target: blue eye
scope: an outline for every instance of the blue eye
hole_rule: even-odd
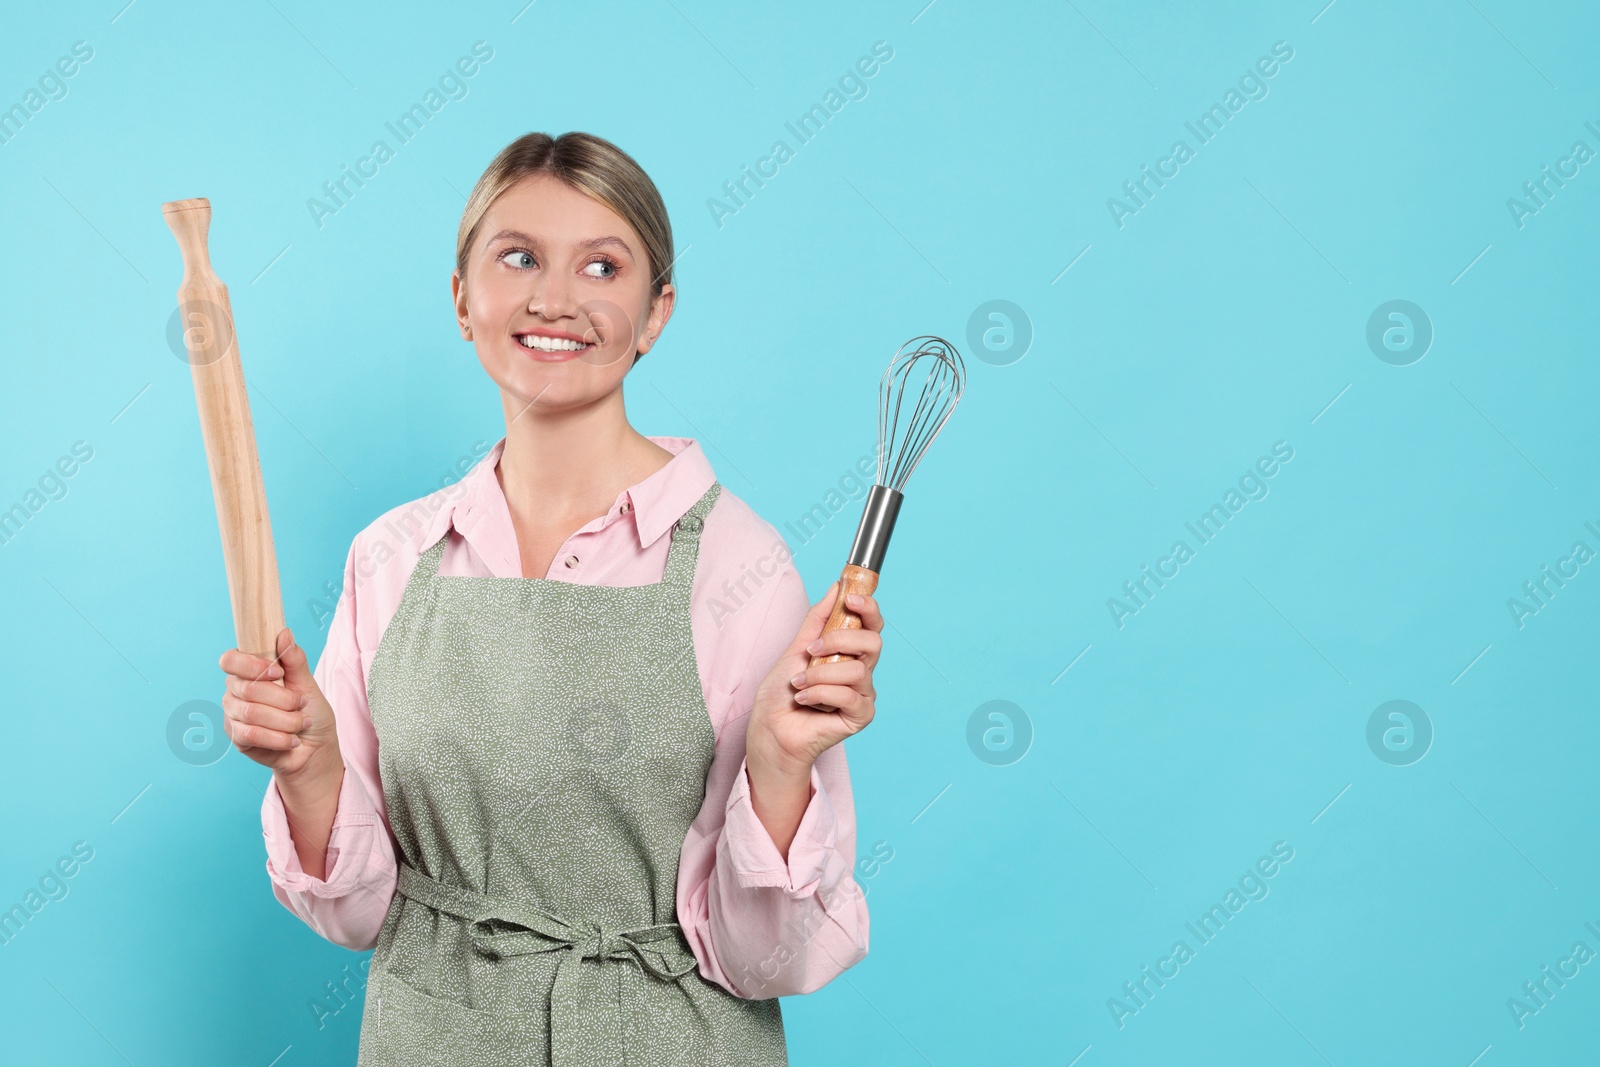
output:
[[[608,268],[609,273],[595,275],[591,273],[591,277],[608,278],[614,277],[617,274],[618,268],[617,264],[612,260],[603,258],[593,261],[584,268],[599,266]]]
[[[509,265],[523,269],[531,267],[533,258],[531,254],[525,250],[513,249],[502,254],[501,259],[504,262],[509,262]],[[521,264],[511,261],[511,257],[523,257],[529,261],[525,264]]]

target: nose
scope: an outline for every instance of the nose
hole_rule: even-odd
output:
[[[533,281],[528,306],[530,313],[539,314],[548,320],[553,321],[573,316],[577,309],[572,280],[563,274],[542,274]]]

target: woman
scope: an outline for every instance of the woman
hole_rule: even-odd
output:
[[[812,607],[780,536],[721,485],[695,440],[639,435],[625,417],[622,379],[665,329],[674,305],[671,227],[655,185],[629,156],[600,137],[528,134],[506,147],[479,180],[461,218],[452,288],[459,327],[501,393],[507,433],[461,481],[385,514],[354,539],[328,641],[314,673],[288,629],[278,636],[275,660],[226,652],[225,731],[241,752],[274,770],[262,811],[274,895],[327,939],[354,949],[371,949],[359,1064],[786,1064],[779,995],[813,991],[867,954],[866,902],[852,876],[856,825],[842,740],[871,722],[883,619],[872,597],[846,599],[864,626],[820,635],[839,583]],[[845,659],[809,667],[813,653],[846,653]]]

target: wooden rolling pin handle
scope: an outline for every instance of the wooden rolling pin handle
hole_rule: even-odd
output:
[[[209,260],[208,239],[211,211],[208,198],[193,198],[163,204],[163,217],[177,240],[185,269],[185,274],[180,287],[202,280],[217,281]]]
[[[844,568],[840,580],[840,589],[833,608],[823,628],[823,634],[839,629],[859,629],[863,625],[860,616],[848,609],[845,604],[845,597],[850,594],[871,595],[876,589],[879,579],[878,572],[848,563]],[[839,661],[846,658],[846,654],[834,653],[812,657],[811,666]]]

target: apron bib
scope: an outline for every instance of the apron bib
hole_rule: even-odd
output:
[[[449,528],[419,559],[369,669],[368,694],[388,818],[400,846],[398,887],[370,961],[358,1067],[458,1065],[509,1067],[787,1066],[779,999],[745,1000],[704,978],[676,920],[676,884],[682,845],[701,807],[716,739],[700,684],[690,617],[690,596],[703,521],[722,488],[715,483],[674,525],[663,581],[638,587],[591,586],[546,579],[438,575]]]

